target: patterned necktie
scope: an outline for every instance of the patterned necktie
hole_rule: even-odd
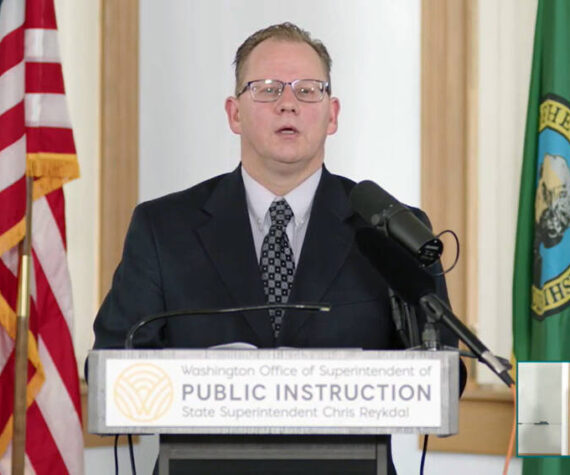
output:
[[[268,234],[264,238],[261,250],[260,267],[267,303],[286,303],[292,287],[295,269],[293,254],[286,232],[286,227],[294,214],[285,199],[281,199],[272,203],[269,209],[271,224]],[[277,338],[283,321],[284,310],[280,309],[269,310],[275,339]]]

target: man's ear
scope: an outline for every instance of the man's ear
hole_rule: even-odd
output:
[[[225,102],[225,109],[227,116],[230,129],[236,134],[241,134],[241,126],[239,110],[239,104],[238,99],[232,96],[227,98]]]
[[[327,135],[331,135],[337,132],[338,126],[338,116],[340,112],[340,102],[338,98],[332,97],[330,100],[329,119],[329,123],[327,129]]]

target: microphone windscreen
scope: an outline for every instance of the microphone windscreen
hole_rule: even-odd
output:
[[[409,303],[416,304],[420,298],[428,294],[436,293],[435,278],[423,269],[415,259],[401,247],[379,230],[371,227],[360,228],[356,233],[356,241],[360,250],[377,269],[390,287]]]
[[[379,224],[373,220],[373,216],[382,213],[382,211],[392,206],[403,206],[399,201],[374,182],[369,180],[365,180],[354,186],[349,197],[352,209],[364,218],[366,222],[373,225]]]

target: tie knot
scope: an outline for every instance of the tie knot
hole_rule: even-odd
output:
[[[269,209],[271,224],[278,226],[286,227],[293,216],[293,212],[285,199],[281,199],[272,203]]]

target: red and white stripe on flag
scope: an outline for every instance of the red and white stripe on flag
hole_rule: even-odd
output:
[[[83,442],[78,374],[71,336],[72,314],[71,289],[67,264],[63,183],[78,177],[78,166],[71,126],[67,110],[57,40],[57,29],[53,0],[2,0],[0,6],[0,474],[10,473],[12,426],[14,354],[18,263],[18,244],[25,234],[25,176],[34,176],[32,236],[31,310],[30,314],[27,401],[26,474],[83,474]]]

